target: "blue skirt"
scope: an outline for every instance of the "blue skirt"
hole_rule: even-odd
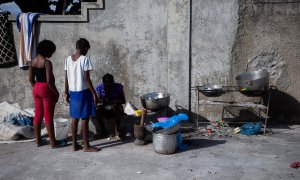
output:
[[[70,91],[70,116],[73,118],[89,118],[89,116],[95,116],[95,113],[96,111],[94,103],[92,94],[89,89],[85,89],[87,90],[80,91],[78,92]]]

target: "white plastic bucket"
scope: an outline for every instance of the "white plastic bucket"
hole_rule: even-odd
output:
[[[68,130],[69,126],[68,123],[68,119],[58,118],[54,120],[54,124],[55,136],[56,140],[63,140],[67,139],[68,135]]]

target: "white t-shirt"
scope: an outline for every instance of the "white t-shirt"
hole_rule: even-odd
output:
[[[90,59],[87,57],[82,55],[75,61],[73,61],[71,56],[69,56],[65,59],[64,70],[67,71],[68,83],[69,87],[69,91],[76,91],[74,92],[82,91],[88,88],[85,82],[84,81],[84,71],[91,71],[92,69],[92,67]]]

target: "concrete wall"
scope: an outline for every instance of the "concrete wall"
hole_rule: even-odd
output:
[[[300,63],[299,59],[300,55],[300,1],[296,0],[291,0],[287,1],[277,0],[270,1],[266,0],[255,0],[251,1],[243,0],[239,3],[240,8],[239,13],[240,18],[238,31],[233,51],[233,56],[231,64],[232,70],[232,79],[239,73],[245,71],[248,63],[248,70],[267,69],[270,74],[270,85],[276,86],[277,90],[272,91],[270,102],[270,114],[272,123],[287,123],[291,122],[296,123],[300,123],[300,93],[299,89],[300,85]]]
[[[232,46],[234,45],[235,37],[238,25],[238,0],[213,0],[215,1],[207,0],[193,0],[192,27],[192,74],[191,78],[192,86],[206,85],[209,84],[228,85],[232,85],[230,79],[230,66]],[[204,118],[207,119],[217,120],[220,116],[221,110],[217,107],[200,106],[199,111]],[[197,100],[196,102],[197,97],[195,92],[192,92],[192,110],[195,111]],[[220,100],[228,98],[227,96],[222,96]],[[207,98],[200,94],[200,99]]]
[[[272,118],[287,119],[299,119],[299,106],[300,92],[296,90],[299,86],[299,46],[300,31],[299,4],[295,0],[291,3],[281,3],[285,1],[276,0],[275,4],[267,0],[192,0],[192,46],[191,63],[189,60],[190,0],[110,0],[105,2],[105,8],[101,10],[89,10],[88,22],[39,22],[39,40],[50,39],[54,41],[58,47],[57,51],[52,58],[57,87],[63,96],[64,80],[63,59],[75,51],[75,42],[80,36],[89,39],[91,46],[90,55],[95,70],[90,74],[95,87],[101,80],[102,75],[108,72],[112,73],[117,81],[124,83],[126,97],[136,105],[141,106],[139,97],[147,92],[162,91],[171,93],[171,107],[175,110],[179,108],[188,109],[190,100],[194,112],[196,95],[193,91],[189,100],[189,82],[192,86],[208,84],[236,85],[234,77],[245,70],[248,63],[250,70],[260,67],[266,67],[271,73],[271,84],[276,85],[279,90],[271,102]],[[1,90],[0,101],[18,102],[24,108],[33,106],[31,91],[27,76],[28,72],[17,67],[1,68],[0,85]],[[201,108],[201,115],[208,119],[216,118],[220,115],[219,110],[208,108]],[[68,114],[68,107],[62,95],[58,103],[56,114]],[[13,32],[17,50],[19,39],[15,22],[13,22]],[[221,99],[227,99],[231,100],[238,97],[225,94]],[[278,103],[283,96],[286,101],[283,106]],[[191,70],[191,77],[188,76]]]
[[[80,37],[85,37],[91,42],[91,48],[88,55],[91,58],[94,69],[91,75],[92,80],[95,86],[100,82],[103,75],[108,72],[114,75],[116,81],[124,84],[126,97],[137,106],[141,106],[139,98],[142,94],[153,92],[167,92],[171,93],[171,107],[178,105],[188,109],[188,73],[189,61],[188,63],[189,5],[188,0],[174,0],[176,1],[160,0],[127,0],[121,1],[115,0],[105,1],[105,10],[89,10],[89,22],[38,22],[39,36],[39,40],[46,39],[53,40],[57,46],[57,50],[52,58],[56,80],[56,84],[61,94],[56,110],[56,114],[66,114],[68,110],[67,105],[63,98],[64,86],[64,73],[63,66],[64,58],[75,51],[75,42]],[[0,78],[1,82],[0,87],[2,91],[0,97],[1,101],[17,102],[23,107],[33,107],[33,102],[31,92],[31,88],[28,81],[28,70],[23,70],[17,67],[5,68],[0,69],[2,75]],[[17,50],[19,40],[17,28],[15,22],[13,22],[13,30]]]

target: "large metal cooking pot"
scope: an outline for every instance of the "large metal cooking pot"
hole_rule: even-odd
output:
[[[165,135],[161,134],[153,133],[152,139],[153,141],[153,148],[155,151],[156,152],[162,154],[171,154],[175,152],[177,147],[177,138],[178,134]]]
[[[157,110],[165,108],[169,106],[170,100],[170,94],[168,93],[159,93],[156,92],[152,93],[146,94],[140,97],[142,105],[145,109],[152,110]]]
[[[236,79],[239,90],[244,91],[263,91],[269,88],[269,73],[265,70],[256,70],[258,71],[254,71],[246,72],[242,73],[236,77]]]

